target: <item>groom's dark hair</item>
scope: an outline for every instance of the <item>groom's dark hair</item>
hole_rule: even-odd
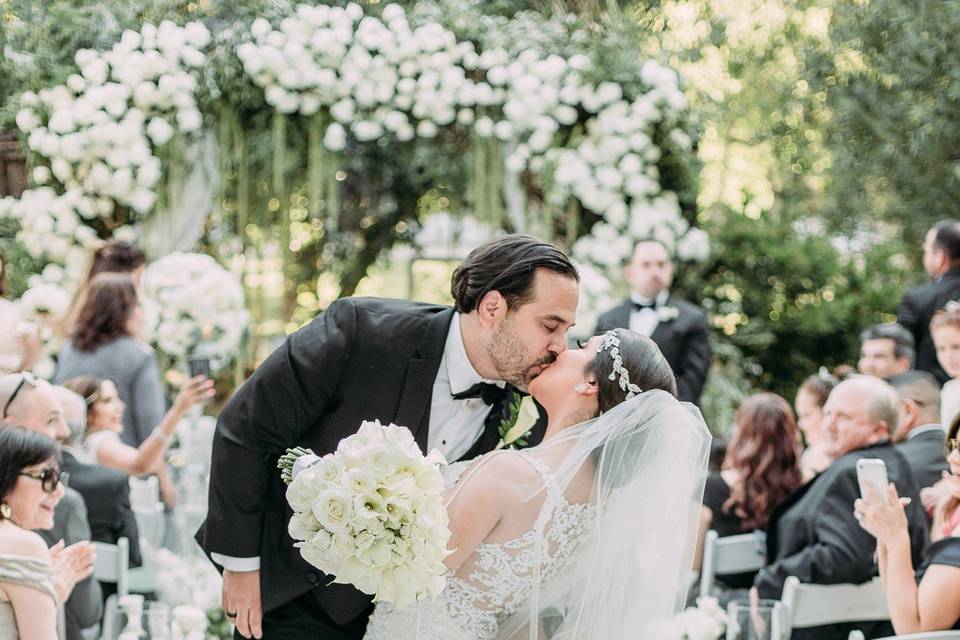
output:
[[[579,281],[579,274],[567,255],[557,247],[530,235],[514,234],[496,238],[474,249],[454,272],[452,278],[451,291],[456,310],[461,313],[469,313],[477,309],[482,298],[491,291],[498,291],[505,299],[509,310],[521,306],[532,299],[536,271],[540,269],[545,269]]]

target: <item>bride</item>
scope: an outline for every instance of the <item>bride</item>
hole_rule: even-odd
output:
[[[446,590],[438,597],[398,611],[383,603],[374,610],[365,635],[366,640],[459,640],[622,639],[655,636],[657,624],[672,616],[682,605],[695,546],[697,519],[707,465],[710,437],[697,409],[676,400],[676,383],[669,365],[651,340],[619,328],[593,338],[579,349],[566,351],[529,385],[529,392],[546,410],[550,420],[542,444],[525,450],[492,452],[476,461],[451,465],[446,497],[451,534]]]

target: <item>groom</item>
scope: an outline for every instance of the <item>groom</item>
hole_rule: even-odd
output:
[[[196,537],[203,548],[224,570],[223,605],[240,635],[247,638],[345,640],[362,638],[371,608],[371,598],[348,585],[330,584],[332,579],[304,561],[286,531],[290,514],[276,462],[285,449],[301,445],[321,455],[334,451],[341,439],[354,433],[364,419],[408,426],[422,451],[438,448],[449,461],[471,458],[493,449],[498,442],[506,384],[522,390],[566,348],[566,332],[574,322],[578,296],[578,273],[561,250],[530,236],[510,234],[475,249],[452,275],[453,308],[414,302],[369,298],[343,298],[286,340],[235,393],[220,415],[213,445],[208,517]],[[541,419],[532,440],[540,440],[545,424]]]

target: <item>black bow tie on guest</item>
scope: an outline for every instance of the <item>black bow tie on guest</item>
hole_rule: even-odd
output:
[[[641,310],[647,309],[656,310],[657,305],[655,301],[650,303],[642,303],[634,301],[632,303],[634,309],[638,311],[643,311]]]
[[[493,405],[503,400],[506,396],[508,392],[506,386],[501,387],[495,384],[484,382],[479,382],[465,390],[451,395],[455,399],[481,398],[484,403],[488,405]]]

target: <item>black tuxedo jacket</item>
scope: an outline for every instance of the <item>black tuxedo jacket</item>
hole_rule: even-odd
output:
[[[653,333],[650,337],[658,346],[672,368],[677,380],[678,398],[682,401],[697,402],[705,383],[711,360],[710,330],[706,316],[700,308],[684,300],[670,296],[666,305],[678,308],[678,316],[672,320],[660,321]],[[629,328],[630,316],[633,306],[628,298],[620,305],[601,315],[594,333],[598,334],[614,328]]]
[[[938,281],[910,289],[904,293],[897,314],[897,322],[909,329],[914,337],[917,349],[915,368],[930,372],[943,384],[950,378],[939,365],[929,327],[932,317],[937,310],[942,309],[950,300],[960,300],[960,269],[952,269],[942,276]]]
[[[79,462],[70,452],[65,450],[62,454],[61,467],[70,474],[70,486],[82,496],[85,503],[93,541],[115,544],[120,537],[127,537],[130,545],[130,566],[139,567],[142,561],[139,545],[139,531],[135,515],[132,511],[129,494],[129,476],[125,473],[97,464],[90,465]]]
[[[853,514],[853,503],[860,496],[855,463],[862,458],[879,458],[885,461],[889,478],[896,486],[900,496],[913,499],[907,511],[914,566],[919,566],[922,551],[928,539],[927,520],[919,501],[918,490],[907,462],[888,440],[849,453],[832,463],[828,468],[791,494],[771,512],[767,527],[767,565],[756,575],[755,584],[762,598],[779,599],[787,576],[797,576],[801,582],[818,584],[863,583],[878,574],[873,559],[877,541],[858,524]],[[803,630],[794,634],[794,638],[805,637],[843,640],[851,630],[842,624]]]
[[[426,447],[433,385],[439,368],[453,311],[448,307],[411,302],[369,298],[345,298],[337,301],[309,324],[288,337],[236,392],[220,414],[213,444],[208,515],[196,538],[206,552],[238,557],[260,556],[262,610],[271,610],[312,590],[321,607],[337,625],[357,618],[369,605],[372,598],[344,584],[329,584],[332,579],[302,559],[286,529],[291,514],[276,462],[288,447],[302,446],[322,455],[334,451],[341,439],[355,433],[362,421],[375,419],[408,427],[422,450]],[[499,440],[498,428],[503,407],[492,407],[482,434],[464,460],[493,449]],[[541,440],[546,421],[540,420],[530,442]]]
[[[920,434],[896,445],[897,450],[904,456],[910,467],[919,489],[930,487],[942,478],[942,471],[948,470],[944,448],[946,436],[944,430],[932,430]]]

